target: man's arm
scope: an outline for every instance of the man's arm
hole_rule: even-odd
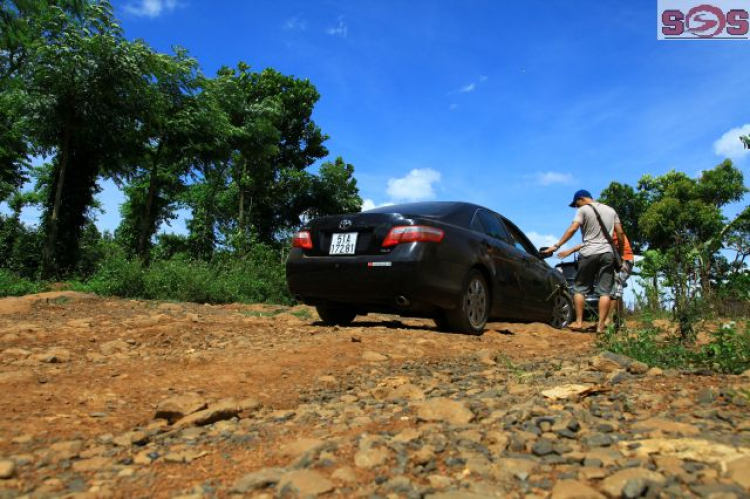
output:
[[[576,246],[567,250],[561,251],[557,254],[558,258],[562,259],[566,258],[572,254],[578,252],[582,248],[582,244],[580,244]]]
[[[569,240],[575,233],[581,225],[579,221],[574,221],[565,232],[558,242],[558,243],[548,248],[543,254],[550,254],[557,250]]]

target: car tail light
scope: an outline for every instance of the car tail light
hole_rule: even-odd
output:
[[[383,242],[382,246],[387,247],[394,246],[402,243],[417,242],[441,242],[444,236],[444,231],[438,228],[427,226],[398,226],[392,228]]]
[[[310,231],[301,231],[294,234],[292,244],[294,248],[312,249],[313,245]]]

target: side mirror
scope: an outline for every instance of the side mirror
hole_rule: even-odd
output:
[[[554,252],[544,253],[550,248],[548,247],[542,247],[540,248],[539,249],[539,257],[543,259],[546,259],[552,256],[553,256]]]

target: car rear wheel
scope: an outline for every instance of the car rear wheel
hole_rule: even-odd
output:
[[[558,292],[552,299],[552,316],[549,324],[555,328],[560,329],[565,327],[572,322],[574,311],[573,302],[569,295],[565,292]]]
[[[445,318],[451,330],[460,333],[477,335],[481,335],[487,322],[490,308],[490,296],[487,284],[483,275],[478,270],[471,270],[467,276],[464,286],[460,305],[455,310],[445,310]]]
[[[336,325],[345,326],[350,324],[356,316],[356,312],[349,308],[340,306],[321,305],[316,306],[316,310],[321,319],[322,322],[327,325]]]

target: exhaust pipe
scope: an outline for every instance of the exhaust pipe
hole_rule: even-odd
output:
[[[402,307],[407,307],[411,304],[410,303],[409,299],[402,295],[400,295],[396,297],[395,301],[397,306]]]

